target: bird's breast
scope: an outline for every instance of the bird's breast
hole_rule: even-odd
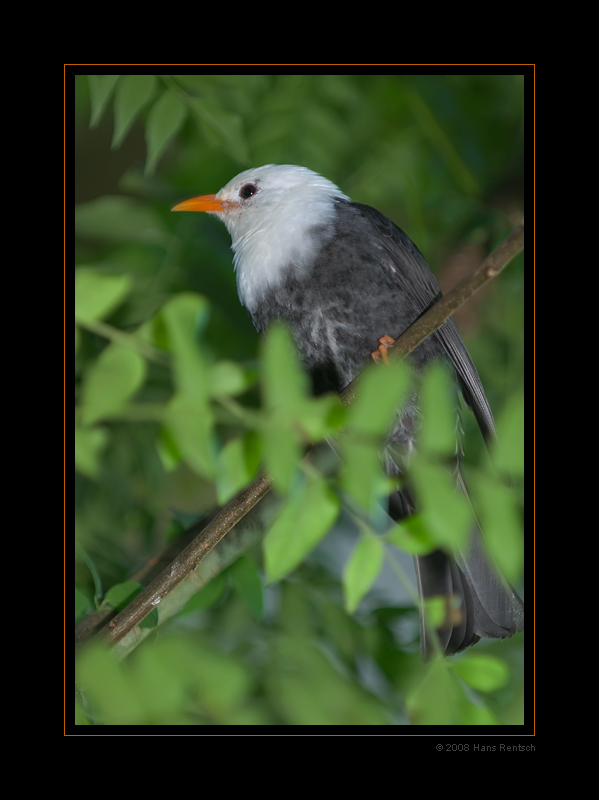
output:
[[[250,314],[254,325],[262,334],[274,320],[282,320],[289,326],[307,370],[312,377],[315,391],[341,391],[364,367],[373,351],[377,349],[379,338],[387,334],[396,339],[415,318],[415,313],[410,311],[400,290],[382,275],[378,281],[376,276],[360,274],[347,263],[335,265],[317,262],[309,273],[298,277],[290,271],[285,280],[265,293]]]

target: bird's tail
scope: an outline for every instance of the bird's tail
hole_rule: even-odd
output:
[[[415,558],[419,591],[422,601],[434,597],[443,597],[445,604],[445,618],[432,632],[425,620],[425,611],[421,612],[421,651],[424,660],[428,660],[436,654],[452,655],[476,643],[481,637],[494,638],[508,638],[524,629],[524,605],[516,591],[501,577],[497,569],[489,561],[480,532],[476,529],[472,534],[468,552],[450,555],[438,550],[430,554]]]
[[[459,652],[479,641],[480,637],[493,638],[508,638],[524,629],[524,606],[520,597],[501,575],[488,556],[480,530],[477,525],[472,531],[467,549],[451,555],[441,550],[414,559],[420,598],[422,602],[421,617],[421,653],[425,661],[438,654],[449,655]],[[399,519],[414,511],[412,499],[405,488],[390,496],[389,512],[393,519]],[[432,598],[443,598],[445,613],[442,622],[431,628],[426,619],[426,601]]]

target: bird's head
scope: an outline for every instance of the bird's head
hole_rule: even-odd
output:
[[[266,290],[280,283],[288,269],[304,270],[311,266],[318,251],[326,239],[335,211],[335,200],[349,200],[334,183],[307,168],[291,165],[268,165],[243,171],[215,194],[196,197],[176,205],[172,211],[200,211],[214,214],[224,222],[232,238],[232,248],[235,254],[234,262],[238,275],[238,288],[241,301],[251,311],[260,300]]]

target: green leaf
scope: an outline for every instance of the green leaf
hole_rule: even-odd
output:
[[[149,113],[146,125],[147,156],[146,163],[146,173],[152,173],[164,151],[180,129],[187,115],[187,107],[175,92],[167,90],[154,105]]]
[[[260,431],[263,456],[267,472],[271,476],[274,485],[278,492],[285,495],[290,492],[297,474],[299,461],[302,455],[302,449],[298,432],[291,427],[286,421],[282,421],[276,417],[266,417]]]
[[[124,609],[143,589],[142,585],[136,582],[130,581],[125,582],[113,585],[106,593],[101,604],[100,608],[111,608],[120,611]]]
[[[419,685],[407,695],[406,704],[409,717],[413,725],[453,725],[462,723],[460,712],[463,701],[463,692],[455,677],[449,669],[445,659],[439,659],[432,662],[427,668],[425,677]]]
[[[328,394],[326,395],[307,399],[300,413],[298,422],[308,441],[315,443],[338,432],[346,420],[346,407],[342,405],[337,395]]]
[[[75,271],[75,318],[84,321],[91,321],[104,318],[122,302],[132,288],[132,279],[127,275],[114,275],[97,272],[89,269],[81,268]]]
[[[191,110],[202,134],[206,140],[211,146],[221,148],[239,163],[246,164],[250,161],[248,148],[241,115],[227,111],[220,105],[205,98],[201,99],[194,97],[189,100]]]
[[[253,379],[251,375],[235,362],[227,360],[221,360],[210,367],[210,376],[209,381],[211,396],[215,397],[230,396],[239,394],[247,389],[252,385]]]
[[[455,662],[440,657],[428,666],[424,680],[407,696],[406,704],[411,722],[416,725],[497,725],[497,719],[489,710],[473,703],[468,696],[463,686],[454,674]]]
[[[403,550],[414,555],[425,555],[438,547],[435,541],[431,536],[420,514],[414,514],[396,525],[385,534],[385,538],[388,542],[397,546]]]
[[[453,612],[460,613],[459,602],[455,596],[451,599],[449,609],[448,606],[448,598],[444,595],[436,595],[422,599],[422,611],[426,624],[427,630],[434,631],[446,623],[448,616],[452,616]]]
[[[520,478],[524,476],[524,392],[520,392],[510,399],[503,410],[497,421],[498,439],[493,449],[492,461],[498,471],[505,474]]]
[[[275,324],[269,328],[262,350],[263,378],[263,390],[265,406],[269,414],[274,414],[281,419],[294,420],[300,416],[309,393],[308,378],[300,363],[296,347],[288,330],[283,324]]]
[[[173,355],[175,382],[180,393],[194,399],[199,403],[206,403],[210,395],[210,370],[198,340],[207,322],[209,311],[208,301],[203,296],[191,293],[182,293],[171,300],[161,309],[159,316],[164,322],[167,334],[169,348]]]
[[[259,573],[255,563],[243,555],[228,569],[228,573],[231,577],[235,590],[245,601],[254,615],[258,619],[262,619],[263,613],[263,588]]]
[[[212,607],[218,603],[224,595],[227,590],[227,583],[223,575],[216,575],[201,589],[194,594],[177,615],[179,617],[207,609]]]
[[[75,233],[79,237],[102,240],[109,242],[137,242],[142,241],[147,244],[166,245],[170,238],[165,225],[157,212],[144,203],[129,197],[104,196],[95,200],[75,205]]]
[[[98,645],[93,644],[79,650],[76,666],[76,681],[84,689],[107,724],[129,724],[143,719],[143,701],[132,686],[127,674],[112,652]]]
[[[464,701],[461,708],[461,713],[462,723],[468,725],[496,725],[500,724],[496,716],[487,707],[476,705],[470,702]]]
[[[363,435],[382,436],[388,432],[398,411],[405,399],[411,383],[411,373],[408,365],[404,362],[391,361],[386,364],[374,364],[362,373],[357,390],[357,395],[348,412],[348,424],[349,428]]]
[[[523,567],[523,536],[522,523],[516,503],[516,498],[513,491],[492,478],[479,471],[469,477],[472,498],[484,532],[485,540],[493,558],[509,582],[513,582],[521,576]]]
[[[341,486],[360,507],[367,512],[371,512],[380,499],[391,491],[390,479],[384,474],[381,461],[380,450],[381,446],[379,440],[363,439],[352,430],[340,439],[339,446],[342,457],[342,469],[340,478]]]
[[[266,412],[261,430],[263,450],[266,467],[278,491],[285,494],[290,491],[296,471],[297,464],[301,455],[301,415],[308,402],[308,378],[300,364],[296,348],[290,333],[286,327],[280,324],[274,324],[269,330],[262,350],[264,408]]]
[[[361,537],[344,569],[343,582],[346,608],[349,614],[354,612],[376,579],[382,567],[384,559],[384,547],[382,541],[373,535],[366,535]]]
[[[164,416],[164,425],[171,437],[178,450],[191,468],[201,476],[209,478],[213,478],[215,474],[216,449],[213,432],[213,415],[209,407],[196,400],[192,395],[176,394],[167,405]]]
[[[454,474],[438,464],[432,463],[418,453],[414,453],[410,463],[410,473],[423,523],[436,543],[440,546],[450,548],[458,548],[465,545],[472,524],[472,517],[469,505],[463,494],[457,490]]]
[[[211,607],[217,603],[225,593],[227,586],[225,579],[222,575],[216,575],[201,589],[193,595],[183,608],[176,616],[184,616],[199,610],[203,610]]]
[[[179,449],[172,434],[165,425],[165,416],[156,444],[157,451],[163,467],[166,472],[171,472],[176,469],[183,459],[183,455]]]
[[[106,107],[109,101],[120,75],[88,75],[88,79],[90,94],[91,110],[90,127],[96,127],[100,122]]]
[[[324,480],[319,479],[305,484],[293,493],[267,534],[264,541],[265,568],[270,583],[279,580],[296,568],[326,534],[336,520],[339,509],[339,502],[337,497],[329,488]]]
[[[157,79],[155,75],[126,75],[119,83],[116,93],[114,107],[114,130],[112,144],[113,149],[119,147],[143,108],[151,99],[157,88]]]
[[[75,430],[75,467],[82,474],[90,478],[97,478],[101,467],[101,456],[107,445],[110,439],[110,435],[105,429],[97,427],[91,428],[85,428],[77,427]]]
[[[420,409],[422,418],[418,441],[419,449],[428,454],[443,455],[454,455],[456,448],[457,403],[455,392],[455,382],[444,364],[436,362],[426,372],[423,378],[420,393]]]
[[[82,420],[84,424],[91,424],[105,418],[117,415],[126,405],[128,401],[143,384],[146,373],[146,362],[139,354],[116,344],[109,344],[96,360],[92,363],[85,376],[83,388]]]
[[[88,610],[93,608],[93,604],[87,596],[82,591],[75,587],[75,623],[76,623],[83,618]]]
[[[246,444],[243,437],[229,441],[220,451],[218,455],[216,471],[217,491],[217,498],[219,505],[224,505],[253,479],[255,472],[251,470],[247,457]]]
[[[473,688],[485,692],[494,691],[509,683],[509,671],[505,662],[491,655],[471,653],[467,653],[462,659],[449,662],[452,670],[469,685]]]

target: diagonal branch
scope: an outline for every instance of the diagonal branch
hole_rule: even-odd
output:
[[[269,493],[271,482],[267,474],[261,474],[254,481],[218,512],[189,545],[131,603],[103,628],[98,636],[99,640],[114,645],[130,633],[144,618],[182,583],[233,527],[239,523],[252,508]],[[439,327],[476,292],[498,275],[505,266],[524,248],[524,225],[522,224],[487,257],[480,266],[424,314],[399,337],[389,351],[395,357],[404,357]],[[343,402],[352,403],[358,383],[357,379],[349,384],[341,395]]]

